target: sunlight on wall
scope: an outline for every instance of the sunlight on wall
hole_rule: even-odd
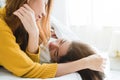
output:
[[[87,26],[91,25],[91,1],[89,0],[68,0],[68,7],[69,11],[68,9],[69,13],[68,16],[69,14],[69,20],[71,25],[87,25]]]
[[[68,5],[69,12],[70,22],[71,25],[88,26],[102,27],[107,26],[120,26],[120,4],[119,6],[120,0],[68,0],[69,7]]]

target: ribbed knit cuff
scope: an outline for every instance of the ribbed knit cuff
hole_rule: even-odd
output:
[[[27,50],[26,48],[26,51],[27,55],[35,62],[40,62],[40,48],[39,46],[38,51],[37,53],[32,53]]]
[[[56,63],[52,63],[54,64],[44,64],[42,65],[47,66],[46,69],[46,74],[45,72],[42,76],[42,78],[54,78],[56,74],[58,66],[58,64]]]

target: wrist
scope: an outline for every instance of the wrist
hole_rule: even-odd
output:
[[[30,53],[37,53],[39,48],[39,35],[35,33],[36,34],[29,34],[28,44],[27,49]]]
[[[29,37],[35,38],[35,39],[39,37],[39,32],[37,31],[32,31],[28,33]]]
[[[85,57],[87,58],[83,58],[79,60],[83,63],[83,69],[85,69],[89,68],[89,64],[88,60],[89,62],[88,57]]]
[[[35,49],[27,47],[26,52],[28,52],[32,54],[37,54],[39,52],[39,48],[36,47],[36,49],[34,48]]]

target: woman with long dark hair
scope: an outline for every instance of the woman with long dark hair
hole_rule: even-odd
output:
[[[50,43],[50,47],[49,47],[51,54],[50,52],[51,56],[51,62],[64,63],[66,63],[74,61],[80,59],[82,59],[91,55],[97,54],[95,50],[96,49],[94,49],[87,44],[83,43],[84,42],[73,41],[69,41],[61,39],[59,43],[58,41],[58,45],[57,42],[56,44],[52,42]],[[82,78],[82,80],[103,80],[104,78],[104,73],[102,73],[102,72],[89,69],[85,69],[77,71],[81,76]],[[56,50],[53,54],[50,48],[53,47],[55,48],[56,46]],[[65,46],[66,48],[67,49],[63,52],[60,51],[61,47],[63,51],[63,48]],[[88,59],[87,63],[83,63],[85,64],[89,64],[91,63]],[[66,45],[64,45],[65,43]],[[97,59],[96,62],[97,63]],[[95,65],[97,66],[97,64]],[[70,67],[72,67],[71,65]],[[58,46],[58,49],[57,47]]]

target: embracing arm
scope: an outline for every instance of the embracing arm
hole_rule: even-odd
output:
[[[71,62],[60,64],[58,64],[58,67],[57,71],[56,76],[60,76],[66,74],[75,72],[80,70],[87,69],[87,68],[93,70],[103,72],[105,67],[104,68],[105,64],[104,64],[106,60],[106,59],[101,56],[97,54],[93,54],[95,55],[92,55],[88,57],[78,60]]]
[[[0,25],[0,38],[1,36],[0,43],[0,66],[2,66],[8,70],[9,71],[18,76],[32,78],[47,78],[54,77],[56,72],[57,66],[56,62],[55,64],[42,64],[42,65],[38,63],[33,61],[27,56],[25,52],[21,50],[19,46],[16,42],[16,40],[11,31],[9,30],[8,29],[7,26],[2,25],[5,27],[1,27]],[[7,29],[1,30],[1,28],[7,28]]]

